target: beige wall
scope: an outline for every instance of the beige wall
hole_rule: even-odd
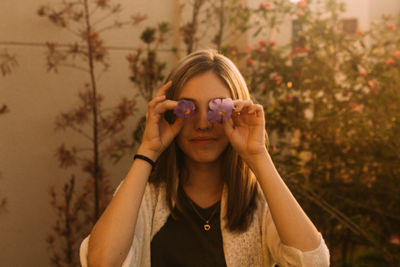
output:
[[[357,18],[358,22],[359,28],[364,30],[368,29],[370,24],[375,20],[381,19],[382,14],[396,14],[400,12],[400,0],[340,0],[346,4],[346,10],[343,15],[343,18]],[[289,20],[280,25],[280,32],[274,32],[271,39],[276,41],[278,43],[285,43],[290,42],[291,34],[292,34],[291,29],[292,25],[290,20]],[[253,0],[247,0],[249,6],[254,7],[258,7],[260,2],[267,2],[269,1]],[[247,36],[250,43],[256,42],[252,36]],[[323,0],[312,0],[312,6],[315,6],[315,3],[319,2],[323,2]],[[295,2],[300,0],[287,0],[290,1]],[[257,40],[263,37],[258,37]]]
[[[0,104],[7,104],[11,112],[0,117],[0,198],[7,196],[7,212],[0,215],[0,266],[20,267],[27,266],[50,266],[45,239],[51,226],[55,220],[55,212],[50,208],[49,185],[53,184],[59,187],[69,178],[71,173],[79,174],[79,170],[73,169],[65,170],[58,167],[58,163],[54,155],[57,147],[64,142],[78,146],[85,142],[80,136],[73,132],[57,132],[53,131],[55,117],[62,112],[70,110],[77,102],[77,93],[88,78],[85,74],[73,69],[60,69],[59,74],[47,73],[44,54],[46,50],[40,47],[20,46],[7,46],[7,50],[17,56],[19,66],[13,70],[12,76],[0,77]],[[56,2],[51,0],[27,0],[23,1],[0,0],[0,41],[40,42],[51,41],[64,42],[70,40],[70,34],[51,25],[47,20],[36,15],[36,11],[41,4]],[[110,51],[111,68],[102,78],[98,90],[106,96],[105,106],[111,106],[123,96],[136,94],[129,79],[128,65],[125,58],[129,51]],[[124,14],[140,12],[151,15],[144,25],[150,25],[162,20],[173,21],[175,0],[158,1],[154,0],[117,0],[126,7]],[[128,30],[115,31],[107,36],[106,45],[136,46],[139,30],[126,29]],[[108,168],[113,184],[117,184],[125,176],[130,164],[130,159],[126,158],[114,166],[109,164]],[[133,128],[134,119],[131,119],[127,135]],[[0,52],[6,47],[0,44]],[[138,114],[143,115],[143,108]]]
[[[0,215],[0,265],[17,267],[21,266],[49,266],[45,239],[50,227],[54,223],[55,215],[49,204],[50,200],[48,193],[49,185],[61,186],[73,172],[79,174],[77,170],[66,170],[59,168],[54,154],[57,147],[63,142],[79,145],[84,143],[80,136],[72,132],[54,132],[54,120],[57,115],[68,110],[77,103],[77,93],[86,79],[86,75],[75,70],[61,69],[59,74],[47,73],[44,59],[45,49],[40,47],[20,46],[7,46],[8,51],[17,55],[19,65],[10,76],[0,77],[0,104],[6,103],[12,112],[0,117],[0,170],[2,177],[0,181],[0,199],[4,196],[8,198],[7,212]],[[43,18],[37,16],[36,11],[39,6],[52,0],[27,0],[23,1],[0,0],[0,41],[40,42],[51,41],[64,42],[70,40],[70,35],[53,26]],[[127,51],[110,51],[111,68],[103,77],[98,88],[106,97],[106,106],[112,106],[122,96],[136,94],[128,78],[130,74],[128,70],[125,58]],[[125,8],[125,15],[139,11],[151,16],[145,25],[149,25],[162,20],[175,21],[175,5],[178,0],[118,0]],[[400,8],[398,0],[358,0],[349,1],[348,16],[360,16],[360,25],[367,26],[370,20],[380,16],[380,11],[389,12]],[[107,35],[107,45],[136,46],[139,30],[126,29]],[[125,176],[130,164],[131,160],[126,158],[116,165],[110,165],[108,169],[114,186]],[[283,42],[289,40],[290,29],[286,28],[277,39]],[[132,121],[125,134],[129,134],[134,124],[134,118]],[[259,1],[248,0],[250,5],[257,6]],[[4,45],[0,45],[0,51],[4,49]],[[143,113],[143,109],[138,115]]]
[[[370,6],[370,19],[371,21],[376,20],[381,18],[382,14],[395,14],[399,12],[400,10],[400,1],[396,0],[369,0]]]
[[[368,29],[369,25],[375,20],[380,20],[383,14],[397,14],[400,10],[400,1],[396,0],[346,0],[347,10],[344,16],[353,17],[357,17],[359,20],[359,24],[361,29]]]

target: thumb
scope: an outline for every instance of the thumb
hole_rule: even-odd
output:
[[[227,119],[229,120],[224,120],[223,123],[224,130],[226,135],[228,138],[229,139],[231,139],[232,134],[234,130],[234,124],[232,118]]]
[[[183,126],[184,120],[185,119],[181,117],[177,117],[175,121],[171,126],[171,129],[173,133],[175,136],[179,133]]]

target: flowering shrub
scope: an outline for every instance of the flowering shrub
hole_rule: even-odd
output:
[[[157,28],[151,27],[146,28],[142,33],[140,38],[144,45],[138,47],[126,57],[132,74],[130,78],[133,83],[137,86],[141,95],[146,101],[150,101],[153,97],[153,92],[160,87],[164,79],[163,72],[167,64],[158,59],[158,54],[155,52],[163,47],[162,46],[166,41],[166,36],[170,29],[170,25],[166,22],[159,23]]]
[[[394,241],[400,234],[398,226],[400,218],[393,214],[400,214],[398,203],[400,188],[396,181],[400,176],[400,155],[397,149],[400,145],[400,124],[399,120],[400,108],[400,42],[399,21],[384,14],[382,21],[374,23],[368,31],[359,30],[353,35],[345,33],[341,25],[340,13],[344,10],[344,6],[336,1],[327,1],[314,12],[309,9],[305,1],[300,1],[292,10],[292,17],[299,32],[288,46],[267,45],[270,40],[249,45],[245,56],[247,64],[246,77],[253,91],[266,108],[267,129],[272,138],[272,154],[288,183],[302,201],[310,215],[325,235],[333,254],[333,263],[361,262],[373,254],[378,264],[385,265],[399,263],[399,246]],[[367,247],[363,240],[369,241]]]

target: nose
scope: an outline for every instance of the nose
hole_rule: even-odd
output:
[[[195,129],[201,131],[210,130],[213,124],[208,121],[207,118],[207,109],[203,109],[199,108],[200,109],[196,110],[194,116],[193,115]]]

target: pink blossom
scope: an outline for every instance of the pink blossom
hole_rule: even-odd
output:
[[[376,88],[374,81],[370,80],[368,81],[368,85],[372,88]]]
[[[360,74],[362,77],[366,77],[367,76],[367,72],[365,71],[361,71]]]
[[[260,2],[259,6],[261,9],[268,10],[271,8],[271,3],[269,2]]]
[[[363,108],[364,107],[363,104],[359,104],[355,106],[354,106],[352,110],[355,111],[361,111]]]
[[[279,84],[281,82],[281,78],[277,75],[273,77],[273,80],[277,83],[275,84]]]
[[[307,5],[307,1],[306,0],[302,0],[298,2],[298,6],[302,8],[306,7]]]
[[[269,44],[271,47],[276,45],[276,42],[272,41],[270,41]]]
[[[376,86],[374,81],[370,80],[369,79],[368,84],[370,88],[370,92],[373,94],[377,94],[379,90],[378,89]]]
[[[247,65],[249,65],[249,66],[253,64],[254,60],[255,59],[249,58],[247,61]]]
[[[254,46],[251,44],[247,44],[245,51],[248,53],[252,52],[254,50]]]
[[[395,63],[396,62],[392,59],[394,58],[388,58],[385,62],[386,65],[390,65]]]
[[[396,28],[397,27],[393,24],[388,24],[387,27],[392,30],[395,30]]]
[[[396,50],[398,51],[395,51],[393,55],[398,58],[400,59],[400,50]]]
[[[259,46],[266,46],[267,42],[265,40],[261,40],[258,42]]]
[[[359,29],[356,31],[356,35],[363,35],[364,34],[363,30]]]
[[[399,246],[400,244],[400,237],[397,235],[392,235],[390,238],[389,242],[392,244],[397,245]]]
[[[355,112],[361,111],[362,111],[362,110],[364,106],[365,105],[354,102],[350,102],[349,105],[350,106],[352,111],[357,111]]]
[[[300,48],[298,47],[294,47],[291,52],[289,56],[291,59],[300,51]]]
[[[292,50],[291,54],[288,56],[292,59],[296,54],[300,54],[309,53],[311,50],[307,48],[294,47]]]
[[[237,53],[236,49],[231,49],[230,52],[231,55],[236,55]]]

